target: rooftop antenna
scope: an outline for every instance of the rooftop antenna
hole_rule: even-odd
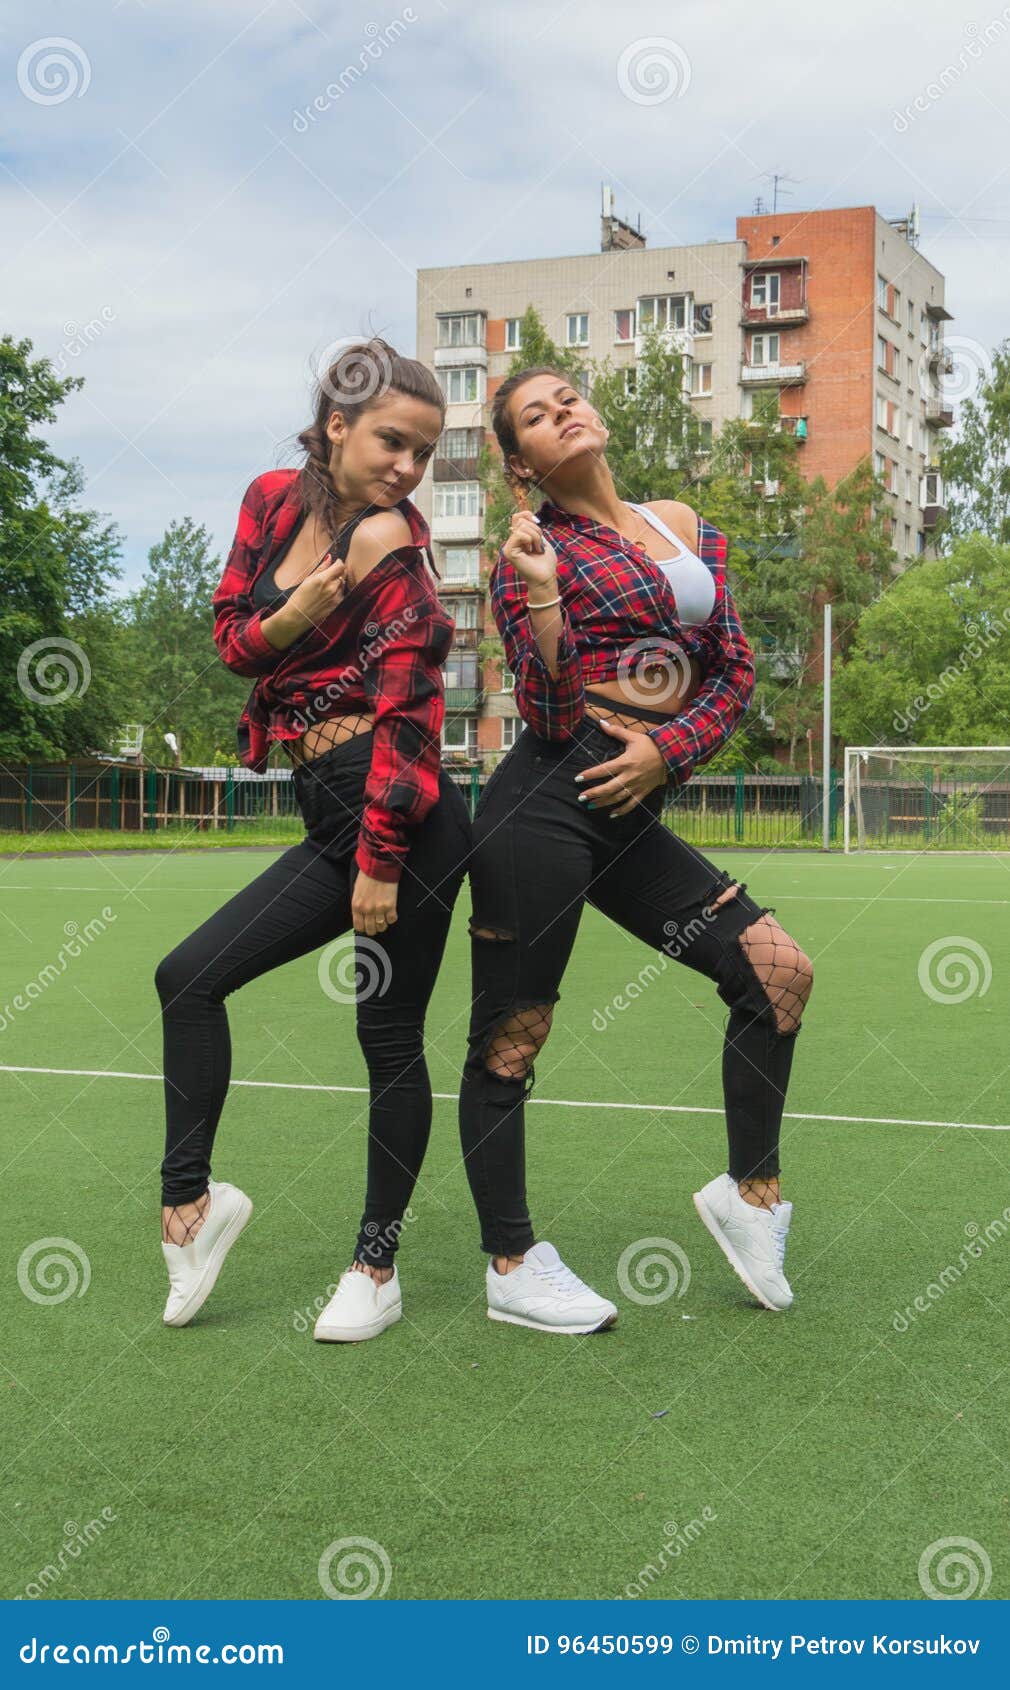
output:
[[[773,201],[772,210],[773,214],[777,212],[777,203],[780,192],[789,195],[790,189],[780,188],[780,184],[789,181],[797,182],[802,179],[796,179],[783,172],[774,172],[770,171],[763,173],[766,178],[771,180],[773,185]]]

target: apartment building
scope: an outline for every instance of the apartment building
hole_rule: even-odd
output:
[[[644,330],[658,326],[684,354],[685,391],[709,437],[730,417],[748,418],[768,406],[801,445],[801,471],[834,483],[870,453],[889,491],[888,524],[899,562],[923,551],[942,508],[942,491],[934,464],[936,431],[953,421],[942,397],[944,278],[916,249],[914,219],[892,225],[871,207],[739,217],[734,240],[648,250],[642,232],[615,216],[612,195],[604,188],[599,254],[423,269],[417,275],[417,356],[436,372],[447,399],[446,426],[435,459],[414,498],[430,522],[443,597],[456,623],[456,639],[446,666],[446,715],[442,744],[447,759],[493,765],[519,731],[510,675],[499,660],[481,656],[482,641],[497,637],[484,586],[492,560],[482,553],[483,512],[476,460],[489,431],[490,401],[518,351],[521,315],[533,304],[554,341],[622,370],[631,384]]]

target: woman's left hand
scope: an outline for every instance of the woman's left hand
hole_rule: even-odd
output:
[[[598,720],[598,725],[624,744],[623,751],[614,758],[581,771],[581,781],[601,780],[589,788],[584,801],[588,807],[612,806],[610,814],[615,817],[626,813],[656,787],[667,783],[666,767],[658,747],[646,732],[626,728],[616,722]]]

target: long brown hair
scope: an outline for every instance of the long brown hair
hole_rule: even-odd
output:
[[[446,399],[435,377],[423,363],[399,355],[392,346],[378,336],[365,340],[339,342],[340,352],[316,381],[313,420],[296,438],[307,456],[299,475],[299,490],[303,515],[315,515],[322,529],[332,540],[347,520],[330,473],[331,443],[325,430],[332,413],[340,411],[351,428],[364,412],[375,407],[391,390],[436,406],[444,423]]]

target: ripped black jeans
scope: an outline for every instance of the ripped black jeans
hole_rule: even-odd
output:
[[[730,1173],[736,1180],[770,1178],[779,1172],[778,1139],[800,1017],[776,1009],[739,936],[769,910],[748,896],[745,888],[660,821],[665,788],[659,786],[623,816],[612,819],[609,805],[591,811],[577,797],[598,783],[575,784],[575,773],[619,754],[619,742],[585,716],[569,742],[546,741],[525,728],[484,789],[474,817],[470,873],[473,1000],[459,1107],[462,1152],[482,1231],[481,1248],[493,1255],[521,1255],[535,1242],[525,1192],[524,1103],[535,1081],[533,1058],[546,1036],[586,902],[647,944],[712,980],[729,1013],[721,1056]],[[811,981],[801,976],[810,964],[776,922],[762,936],[785,942],[764,948],[802,961],[779,974],[798,988],[779,995],[796,1009]],[[713,909],[713,900],[736,884],[738,893]],[[503,1042],[501,1025],[514,1017],[515,1024]]]

